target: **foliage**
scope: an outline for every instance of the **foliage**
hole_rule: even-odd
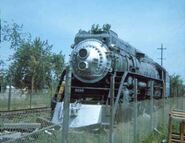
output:
[[[143,139],[142,143],[159,143],[163,141],[164,139],[165,141],[167,137],[167,133],[165,131],[164,126],[165,125],[161,124],[155,129],[158,129],[157,133],[155,130],[153,132],[149,133],[149,135]]]
[[[53,54],[51,51],[52,45],[48,45],[48,41],[41,41],[40,38],[35,38],[35,40],[31,42],[23,42],[17,50],[13,56],[13,60],[14,60],[10,68],[13,76],[12,80],[15,87],[20,88],[26,88],[30,90],[36,89],[35,90],[51,87],[50,86],[53,74],[56,76],[62,72],[64,65],[64,57],[61,53],[59,54]]]
[[[31,34],[24,32],[23,31],[23,25],[20,25],[14,22],[10,22],[4,21],[2,25],[2,42],[8,42],[10,46],[10,48],[14,50],[14,52],[15,52],[11,58],[12,62],[10,66],[9,65],[8,76],[5,78],[9,77],[9,82],[11,78],[12,79],[12,83],[14,87],[21,88],[21,89],[26,88],[32,91],[35,89],[36,90],[47,88],[51,87],[51,81],[54,77],[56,79],[62,71],[64,66],[64,56],[61,51],[59,54],[55,54],[51,52],[52,46],[53,45],[49,45],[47,40],[43,42],[40,38],[36,38],[33,40],[31,40]],[[0,66],[3,64],[0,60]]]
[[[0,60],[0,68],[3,64],[4,66],[4,64],[3,60]]]
[[[18,25],[18,24],[14,22],[10,22],[8,23],[7,21],[3,21],[2,25],[1,26],[2,41],[0,42],[7,42],[9,45],[11,49],[17,50],[17,49],[21,44],[22,43],[26,41],[29,41],[31,37],[32,36],[28,33],[23,32],[23,25]],[[0,81],[1,87],[2,85],[5,90],[7,84],[8,84],[9,81],[10,83],[10,70],[6,70],[4,67],[5,63],[1,60],[0,61],[0,76],[1,74],[0,79],[1,77]]]
[[[53,54],[52,57],[51,61],[54,74],[54,79],[58,79],[62,72],[64,67],[60,65],[64,65],[65,64],[64,61],[64,57],[66,57],[62,54],[62,50],[59,54]]]
[[[2,38],[3,38],[2,42],[9,42],[10,44],[10,48],[14,49],[15,51],[18,48],[21,43],[25,41],[29,41],[31,39],[31,35],[28,33],[23,32],[23,25],[18,25],[18,24],[14,22],[9,24],[7,21],[4,21],[2,27]]]
[[[30,108],[30,98],[29,96],[25,96],[24,94],[22,95],[21,91],[16,90],[16,92],[14,89],[15,95],[14,93],[11,101],[10,109],[12,110],[21,109],[26,109]],[[50,96],[50,92],[48,91],[49,92],[38,91],[37,93],[33,94],[32,98],[32,102],[31,106],[32,108],[41,107],[47,107],[45,106],[49,107],[50,105],[50,101],[51,97]],[[0,98],[0,111],[7,110],[8,106],[8,98],[5,97],[6,96],[8,96],[8,93],[0,93],[0,96],[4,95],[4,96],[4,98]]]
[[[171,95],[174,96],[181,96],[185,94],[185,85],[183,85],[183,81],[180,75],[175,75],[175,74],[170,77],[171,82],[170,80],[171,86]]]

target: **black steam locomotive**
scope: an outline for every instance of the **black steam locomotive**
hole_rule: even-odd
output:
[[[170,83],[169,76],[166,70],[143,53],[126,42],[118,38],[118,35],[114,32],[105,26],[101,29],[93,30],[88,31],[88,32],[80,30],[77,34],[74,41],[73,48],[70,59],[70,65],[72,69],[71,96],[71,102],[76,100],[80,100],[83,102],[100,103],[105,104],[108,98],[110,91],[110,78],[114,73],[115,77],[115,99],[120,89],[126,90],[130,100],[134,99],[133,95],[134,91],[134,80],[137,79],[138,100],[143,100],[151,96],[148,91],[150,87],[149,81],[153,81],[153,98],[159,98],[163,96],[168,97],[169,95],[169,89]],[[123,94],[120,98],[123,98]]]

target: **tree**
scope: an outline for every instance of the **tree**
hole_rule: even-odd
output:
[[[31,37],[31,34],[23,32],[23,25],[20,25],[14,22],[13,21],[8,23],[7,21],[3,21],[2,25],[0,25],[0,28],[2,36],[2,41],[0,41],[1,42],[7,42],[9,45],[11,49],[17,50],[18,46],[19,48],[21,44],[27,42],[25,41],[30,41]],[[8,70],[4,71],[5,73],[6,71],[6,77],[3,77],[3,79],[5,78],[6,80],[2,80],[7,82],[8,80],[8,76],[11,75],[12,77],[12,67],[10,66]],[[0,62],[0,67],[3,64],[1,60]],[[12,60],[11,58],[8,60]],[[13,68],[15,68],[14,66]],[[15,78],[17,78],[16,76]]]
[[[4,67],[4,63],[5,64],[3,60],[0,60],[0,68],[1,70],[3,65]]]
[[[179,76],[181,75],[177,75],[173,74],[175,75],[170,76],[171,82],[170,80],[171,84],[171,92],[172,96],[183,96],[181,95],[185,94],[184,90],[185,92],[185,86],[183,85],[183,81],[181,77]]]
[[[12,61],[11,66],[10,64],[8,73],[11,74],[12,82],[13,85],[18,88],[26,88],[33,92],[33,90],[37,90],[49,87],[51,83],[52,77],[58,77],[64,66],[64,55],[61,54],[63,53],[55,54],[51,53],[52,45],[49,45],[47,40],[43,42],[40,38],[36,38],[33,40],[31,40],[31,36],[29,33],[23,32],[23,25],[19,25],[15,22],[9,23],[5,21],[4,20],[2,27],[2,38],[3,38],[2,42],[8,42],[10,45],[10,49],[14,49],[14,53],[11,59]]]
[[[18,48],[13,56],[14,61],[11,66],[12,71],[13,75],[13,80],[12,78],[15,87],[20,88],[27,88],[32,92],[35,90],[39,90],[51,86],[52,74],[53,72],[56,77],[61,72],[64,66],[64,55],[60,54],[53,54],[51,51],[52,47],[53,46],[48,44],[48,41],[41,41],[40,38],[36,38],[30,43],[31,42],[26,42],[22,43],[20,47]]]
[[[23,32],[23,25],[18,25],[18,24],[14,22],[9,24],[7,21],[4,21],[2,27],[2,42],[9,42],[10,44],[10,48],[14,49],[15,50],[19,47],[22,42],[27,41],[31,39],[31,34]]]
[[[65,55],[62,54],[62,50],[59,54],[53,54],[52,56],[52,60],[53,70],[55,77],[55,79],[58,79],[59,78],[61,74],[64,69],[63,68],[65,67],[60,65],[65,65],[64,60]]]

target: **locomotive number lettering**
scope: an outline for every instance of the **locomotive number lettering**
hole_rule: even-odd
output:
[[[84,89],[82,88],[77,88],[76,87],[75,92],[82,93],[84,92]]]

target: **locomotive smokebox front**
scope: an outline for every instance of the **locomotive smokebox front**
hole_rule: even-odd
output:
[[[88,83],[94,83],[99,81],[105,77],[111,68],[111,59],[109,55],[109,53],[110,53],[108,48],[104,43],[99,40],[95,39],[89,39],[82,41],[76,45],[75,45],[71,55],[71,59],[70,60],[72,68],[73,74],[77,79],[83,82]]]

